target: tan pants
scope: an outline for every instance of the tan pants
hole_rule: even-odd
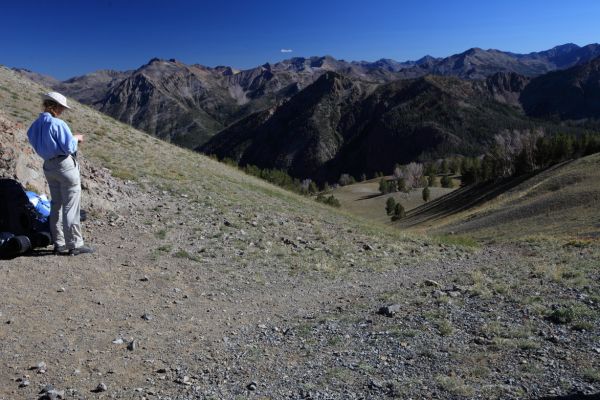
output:
[[[49,186],[51,198],[50,227],[53,240],[55,246],[65,246],[69,249],[81,247],[84,243],[81,231],[80,218],[80,207],[81,191],[79,166],[75,158],[71,156],[59,157],[44,162],[44,172]]]

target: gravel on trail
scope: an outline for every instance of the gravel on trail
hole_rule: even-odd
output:
[[[85,225],[86,238],[99,249],[95,254],[72,257],[51,255],[45,249],[11,260],[0,261],[0,399],[31,398],[97,398],[195,399],[248,397],[313,399],[414,398],[533,398],[574,393],[598,393],[600,385],[593,374],[598,371],[598,325],[583,325],[577,330],[567,324],[553,323],[534,309],[546,299],[525,305],[509,292],[519,292],[519,282],[507,282],[505,275],[528,259],[545,257],[528,245],[487,245],[476,249],[436,243],[416,237],[397,249],[387,243],[372,243],[367,235],[353,231],[340,233],[336,225],[309,219],[291,218],[282,212],[259,214],[249,209],[183,208],[179,196],[161,190],[122,196],[123,208],[93,216]],[[591,287],[568,290],[557,284],[553,295],[588,304],[590,310],[598,311],[596,282]],[[577,249],[568,251],[575,257],[598,257],[598,253],[579,255]],[[481,266],[491,273],[482,277]]]

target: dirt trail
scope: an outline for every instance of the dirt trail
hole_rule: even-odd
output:
[[[73,257],[49,255],[43,250],[27,256],[0,262],[0,313],[0,399],[33,398],[48,383],[65,392],[65,398],[234,398],[255,392],[274,398],[361,398],[366,392],[376,397],[387,392],[417,397],[454,397],[451,389],[444,395],[434,389],[441,374],[447,373],[445,361],[435,357],[411,372],[411,360],[427,348],[439,349],[447,339],[427,329],[417,334],[423,315],[439,308],[431,293],[445,297],[460,276],[469,276],[483,265],[499,269],[518,260],[507,248],[490,246],[475,250],[410,239],[403,247],[367,242],[368,237],[353,231],[343,233],[345,251],[336,255],[337,226],[323,232],[323,225],[300,219],[288,220],[284,213],[256,214],[248,221],[243,210],[229,214],[182,206],[181,197],[155,192],[137,194],[122,210],[94,216],[85,226],[86,238],[97,247],[97,254]],[[385,386],[399,366],[380,369],[394,359],[393,353],[412,348],[414,352],[397,354],[406,372],[415,374],[409,386]],[[377,316],[379,307],[400,300],[402,320]],[[366,369],[358,375],[345,375],[346,356]],[[452,323],[468,332],[473,316],[461,316]],[[456,336],[456,344],[465,358],[469,351],[469,340]],[[322,253],[321,262],[311,265],[312,253]],[[42,361],[47,366],[43,374],[32,368]],[[91,392],[101,383],[107,384],[107,392]],[[406,329],[408,337],[396,336],[397,329]],[[382,332],[380,341],[370,343],[376,332]],[[498,315],[514,313],[506,306]],[[509,353],[504,362],[514,362]],[[498,389],[502,396],[511,391]],[[134,350],[126,349],[135,340]],[[27,379],[29,386],[18,387]],[[435,280],[429,288],[423,284]]]
[[[355,266],[339,273],[336,266],[329,272],[295,270],[289,266],[297,261],[284,254],[248,261],[226,242],[213,242],[208,248],[198,245],[198,238],[189,241],[200,253],[175,256],[169,251],[156,250],[165,244],[146,223],[157,219],[156,205],[161,204],[163,221],[173,224],[195,218],[195,212],[181,212],[181,200],[164,195],[150,203],[151,195],[145,195],[145,201],[131,205],[119,215],[111,213],[85,223],[86,239],[97,248],[97,254],[74,257],[55,256],[44,250],[11,260],[0,261],[0,310],[3,322],[0,326],[0,398],[31,398],[46,382],[61,388],[75,388],[81,398],[88,398],[91,390],[102,380],[122,394],[147,385],[147,379],[162,367],[175,368],[189,367],[208,355],[222,352],[227,345],[227,337],[253,329],[258,325],[281,326],[292,324],[349,302],[376,301],[378,294],[428,279],[441,279],[451,270],[467,270],[474,264],[455,261],[469,255],[461,250],[451,255],[452,262],[433,261],[421,263],[411,256],[397,258],[397,266],[389,265],[384,271],[373,270],[368,264]],[[204,213],[201,217],[214,219],[210,229],[200,232],[204,238],[223,228],[221,219]],[[302,253],[315,250],[299,249],[299,244],[291,243],[278,250]],[[27,369],[44,361],[48,370],[43,375]],[[14,379],[29,375],[30,386],[19,389]],[[156,392],[182,389],[175,382],[163,382],[165,386]],[[126,351],[126,342],[132,338],[139,342],[139,349]],[[374,248],[356,254],[373,253],[373,257],[386,257],[381,250]],[[126,341],[121,345],[111,343],[120,337]],[[267,236],[278,237],[281,231]],[[185,233],[179,233],[183,242]]]

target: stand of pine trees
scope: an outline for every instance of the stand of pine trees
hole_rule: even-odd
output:
[[[574,135],[559,134],[552,136],[538,138],[533,145],[523,147],[516,155],[512,156],[503,149],[495,147],[482,158],[474,158],[466,157],[462,159],[460,168],[463,184],[468,184],[506,177],[511,175],[516,176],[536,171],[570,159],[574,159],[595,153],[600,151],[600,135],[587,134],[578,137]]]

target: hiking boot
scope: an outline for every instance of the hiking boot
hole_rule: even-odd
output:
[[[74,256],[81,254],[85,254],[94,253],[94,249],[93,249],[90,247],[85,245],[80,247],[69,250],[69,255]]]
[[[69,250],[68,249],[65,245],[58,246],[60,245],[55,245],[53,251],[54,254],[61,255],[67,254]]]

